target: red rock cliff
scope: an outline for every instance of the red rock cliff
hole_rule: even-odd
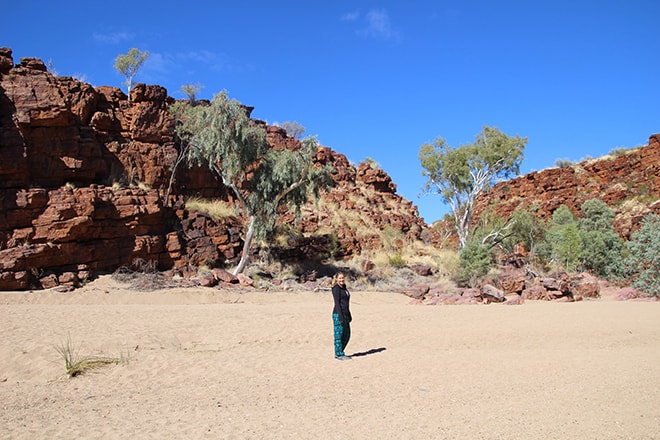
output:
[[[98,272],[108,272],[139,259],[156,262],[159,269],[184,271],[202,264],[222,265],[234,262],[242,245],[240,217],[216,220],[204,214],[186,210],[184,200],[190,195],[222,199],[231,197],[217,178],[205,169],[178,169],[169,201],[163,199],[179,151],[168,106],[174,101],[163,87],[135,84],[130,99],[118,88],[104,86],[95,88],[74,78],[52,76],[40,59],[24,58],[15,66],[10,49],[0,47],[0,290],[28,289],[78,283]],[[396,187],[386,173],[364,164],[355,169],[344,156],[322,146],[318,152],[317,162],[334,164],[334,185],[325,196],[326,210],[308,206],[299,228],[306,233],[279,252],[286,258],[309,258],[325,252],[332,244],[335,256],[348,256],[380,245],[378,231],[388,226],[401,230],[409,240],[433,239],[411,202],[396,194]],[[282,129],[265,125],[272,148],[297,148],[298,141],[288,136]],[[337,223],[331,209],[359,211],[363,228],[345,221]],[[282,212],[282,221],[294,224],[292,214]],[[315,236],[314,231],[327,231]]]
[[[648,146],[624,151],[614,156],[584,161],[570,166],[552,168],[528,174],[499,183],[479,198],[478,209],[474,212],[477,219],[484,211],[489,210],[504,218],[508,218],[515,210],[532,208],[536,215],[545,220],[549,219],[554,211],[563,204],[569,207],[574,213],[579,214],[581,205],[588,199],[599,198],[615,210],[615,227],[621,236],[627,239],[643,217],[649,213],[660,213],[660,140],[660,134],[650,135]]]

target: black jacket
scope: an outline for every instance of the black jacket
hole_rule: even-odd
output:
[[[338,314],[340,322],[344,323],[345,322],[350,323],[352,319],[349,307],[350,295],[347,289],[337,284],[333,286],[332,291],[334,302],[333,314]]]

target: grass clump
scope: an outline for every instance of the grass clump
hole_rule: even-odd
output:
[[[127,362],[127,358],[123,356],[117,357],[112,357],[101,355],[93,355],[81,356],[78,350],[72,342],[69,336],[66,340],[56,347],[56,350],[65,362],[65,367],[67,375],[72,378],[88,372],[94,370],[110,365],[115,365]]]
[[[390,266],[397,268],[401,268],[406,266],[407,264],[406,260],[405,259],[401,254],[401,252],[397,252],[394,256],[389,256],[388,261]]]
[[[192,197],[185,202],[186,209],[193,211],[197,211],[205,213],[215,219],[220,219],[233,217],[237,216],[237,212],[234,206],[223,200],[211,200],[198,197]]]

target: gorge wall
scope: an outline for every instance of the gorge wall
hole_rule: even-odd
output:
[[[642,218],[649,213],[660,214],[660,134],[652,134],[649,139],[647,146],[620,151],[613,155],[531,173],[496,184],[479,198],[475,215],[477,219],[488,211],[506,219],[517,209],[528,209],[544,220],[548,220],[559,206],[566,205],[579,217],[581,205],[588,199],[599,198],[615,211],[615,230],[625,239],[629,239],[631,234],[638,226]]]
[[[223,266],[235,263],[242,247],[242,219],[238,217],[216,219],[204,213],[186,209],[185,200],[191,196],[231,201],[231,196],[216,176],[206,169],[179,167],[169,198],[165,196],[179,151],[169,107],[174,101],[163,87],[135,84],[129,97],[118,88],[105,86],[95,87],[70,77],[55,77],[49,73],[42,60],[24,57],[15,66],[11,49],[0,47],[0,290],[18,290],[78,284],[100,273],[110,272],[139,260],[154,262],[160,270],[170,270],[186,275],[201,265]],[[396,193],[396,186],[385,172],[364,163],[355,168],[343,155],[325,147],[319,147],[316,160],[320,164],[332,163],[334,184],[324,194],[322,207],[312,204],[304,208],[302,221],[296,226],[302,233],[279,249],[279,255],[289,260],[333,257],[342,258],[382,246],[380,231],[389,226],[401,231],[406,240],[432,241],[435,233],[427,227],[413,204]],[[284,129],[263,124],[272,148],[295,148],[299,141],[287,135]],[[356,221],[337,221],[336,209],[356,212]],[[280,221],[294,225],[293,214],[284,212]]]

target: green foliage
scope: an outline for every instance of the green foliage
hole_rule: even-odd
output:
[[[629,253],[625,263],[631,277],[635,279],[633,286],[652,296],[660,297],[660,216],[653,214],[649,214],[643,219],[641,228],[632,235],[631,239],[627,244]]]
[[[511,216],[510,221],[511,225],[508,236],[502,243],[506,252],[511,252],[515,245],[522,243],[525,249],[533,259],[537,255],[539,243],[543,241],[546,231],[546,226],[538,217],[528,210],[521,209],[514,212]]]
[[[207,166],[221,177],[223,183],[232,190],[238,201],[240,210],[248,219],[241,261],[236,269],[236,273],[241,272],[246,265],[252,238],[259,240],[270,237],[281,208],[285,206],[299,214],[301,206],[307,201],[309,195],[318,196],[320,190],[331,183],[329,167],[315,167],[313,161],[319,144],[315,138],[310,137],[302,141],[300,148],[294,151],[287,149],[279,151],[269,147],[264,128],[250,119],[246,110],[238,101],[228,98],[225,91],[214,96],[209,105],[192,106],[184,102],[177,102],[171,109],[177,120],[177,133],[188,152],[188,163]]]
[[[148,51],[141,51],[136,48],[131,48],[127,54],[117,56],[115,60],[114,68],[120,73],[126,77],[124,84],[127,86],[127,92],[130,100],[130,94],[133,79],[150,54]]]
[[[581,209],[585,217],[580,222],[581,229],[588,230],[613,230],[614,213],[610,207],[606,203],[597,198],[588,200],[582,204]]]
[[[583,268],[592,272],[600,277],[615,278],[621,275],[623,270],[622,261],[623,241],[613,229],[614,213],[608,205],[599,199],[592,199],[585,202],[581,207],[584,216],[579,222],[579,230],[582,246],[580,254]]]
[[[478,285],[478,281],[488,273],[493,263],[492,250],[490,246],[484,245],[478,240],[472,240],[460,251],[459,258],[459,269],[456,278],[457,285],[474,287]]]
[[[228,98],[226,92],[221,92],[215,96],[209,105],[199,106],[191,106],[183,102],[177,102],[170,108],[177,119],[177,134],[182,141],[190,147],[188,151],[188,163],[206,166],[219,175],[224,183],[240,195],[239,187],[248,182],[248,174],[259,158],[264,156],[268,148],[265,130],[250,119],[245,109],[238,101]]]
[[[443,201],[449,204],[453,215],[459,240],[459,247],[464,247],[468,241],[474,205],[477,197],[484,190],[489,188],[497,178],[507,178],[518,174],[527,140],[518,136],[510,137],[495,128],[484,126],[483,130],[476,138],[474,143],[453,148],[447,145],[445,139],[439,138],[432,144],[425,144],[420,147],[419,156],[423,174],[427,179],[424,190],[440,195]]]
[[[545,243],[539,247],[540,256],[544,258],[553,260],[567,270],[571,271],[576,269],[580,261],[580,253],[582,245],[577,222],[569,208],[562,204],[553,214],[549,227],[545,236]]]

